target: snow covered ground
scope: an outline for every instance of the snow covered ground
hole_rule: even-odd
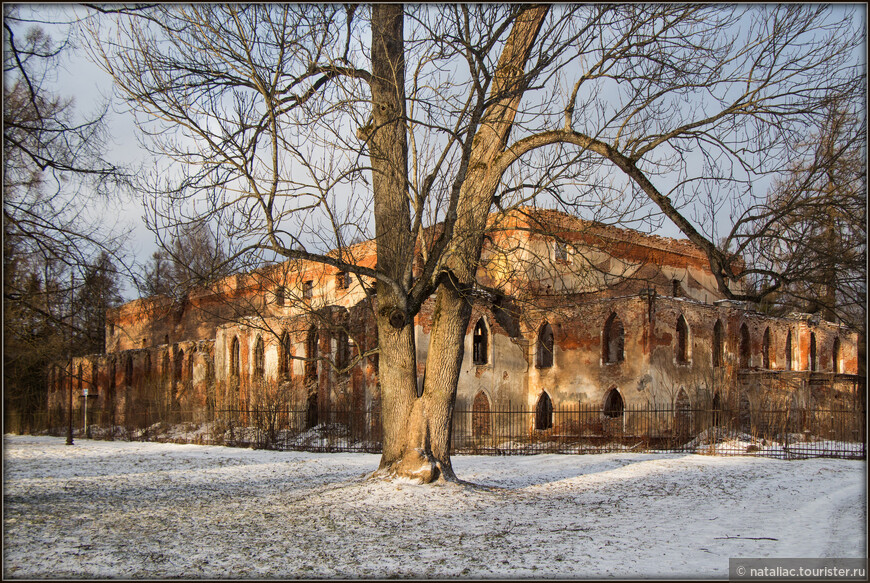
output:
[[[377,467],[378,455],[281,452],[192,445],[78,440],[68,447],[62,437],[4,436],[4,578],[84,577],[159,578],[303,578],[324,577],[489,578],[728,577],[728,557],[867,557],[865,461],[822,459],[787,461],[759,458],[661,454],[542,455],[522,457],[455,456],[457,475],[475,485],[420,486],[406,481],[367,480],[365,476]]]

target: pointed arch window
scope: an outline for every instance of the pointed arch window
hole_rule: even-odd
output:
[[[717,320],[714,326],[713,331],[712,354],[713,367],[722,367],[724,364],[724,334],[721,320]]]
[[[689,364],[689,329],[684,315],[680,315],[676,327],[677,342],[676,351],[676,359],[679,364]]]
[[[605,396],[603,407],[603,413],[605,417],[612,418],[622,417],[624,413],[624,403],[621,395],[617,388],[611,388]]]
[[[553,406],[550,398],[546,391],[544,391],[539,398],[536,406],[535,415],[535,430],[546,430],[552,428],[553,424]]]
[[[785,346],[785,350],[786,370],[793,370],[793,343],[792,334],[791,330],[789,330],[786,337]]]
[[[184,356],[184,350],[178,350],[175,361],[174,374],[174,380],[181,383],[182,379]]]
[[[240,373],[240,345],[238,337],[234,337],[231,343],[230,364],[230,375],[234,377],[238,377]]]
[[[604,363],[618,363],[624,361],[624,328],[622,322],[614,312],[609,317],[605,324],[603,332],[603,353],[602,357]]]
[[[289,378],[291,369],[290,365],[291,359],[291,342],[289,333],[285,331],[281,336],[279,348],[279,373],[282,378]]]
[[[336,366],[339,370],[343,370],[347,368],[350,362],[350,344],[347,332],[344,330],[339,330],[336,339],[337,346],[336,347]]]
[[[265,357],[264,342],[262,337],[258,336],[255,344],[254,355],[254,367],[253,374],[255,379],[262,380],[264,376],[265,368]]]
[[[285,306],[285,290],[284,286],[278,285],[275,291],[275,302],[277,306]]]
[[[762,365],[764,369],[770,369],[771,334],[769,326],[764,330],[762,345]]]
[[[552,329],[549,323],[546,321],[539,331],[538,339],[536,345],[536,368],[548,368],[553,366],[554,337]]]
[[[312,326],[309,330],[306,339],[306,351],[305,374],[306,381],[310,381],[316,379],[317,375],[317,365],[319,337],[316,326]]]
[[[739,331],[739,367],[745,369],[750,367],[751,359],[751,350],[750,335],[747,324],[743,323]]]
[[[475,326],[473,334],[473,362],[477,365],[485,365],[488,361],[488,333],[486,325],[483,318],[480,318]]]
[[[808,366],[810,371],[816,371],[818,367],[817,358],[817,353],[816,338],[815,333],[811,333],[810,336],[809,359]]]

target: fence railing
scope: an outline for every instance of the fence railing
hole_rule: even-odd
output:
[[[684,452],[730,455],[750,455],[790,459],[812,457],[866,458],[866,427],[863,409],[752,409],[635,408],[628,407],[605,414],[600,408],[576,405],[549,411],[531,411],[526,409],[456,410],[453,418],[451,451],[460,454],[520,455],[541,453]],[[314,414],[311,409],[230,409],[211,411],[176,411],[137,415],[122,425],[117,425],[102,411],[89,412],[89,438],[167,441],[287,450],[376,453],[381,451],[380,419],[376,411],[331,410]],[[52,433],[64,435],[66,423],[52,425]],[[81,419],[76,424],[76,436],[84,433]]]

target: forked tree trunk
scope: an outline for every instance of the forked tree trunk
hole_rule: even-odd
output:
[[[471,310],[469,294],[473,287],[488,217],[501,174],[493,165],[497,155],[504,150],[524,87],[523,70],[548,8],[544,6],[530,8],[518,16],[499,59],[491,91],[492,103],[484,113],[475,136],[467,173],[461,189],[453,240],[449,244],[451,281],[437,289],[423,393],[417,398],[417,377],[412,313],[408,314],[400,292],[381,282],[377,285],[383,432],[383,453],[379,471],[381,475],[408,477],[426,483],[441,479],[455,480],[450,459],[452,419],[464,350],[464,341]],[[407,168],[407,151],[403,117],[390,116],[390,112],[404,112],[404,64],[402,56],[402,6],[391,5],[372,6],[372,89],[373,123],[371,144],[379,268],[407,290],[414,243],[410,236],[407,181],[396,172]]]

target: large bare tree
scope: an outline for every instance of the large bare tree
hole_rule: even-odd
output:
[[[95,21],[93,51],[139,117],[143,133],[166,164],[142,184],[153,201],[152,227],[159,229],[198,219],[219,225],[237,257],[298,259],[321,262],[375,282],[383,412],[382,474],[415,477],[423,481],[454,478],[449,456],[451,419],[476,276],[491,213],[529,205],[558,208],[591,218],[603,208],[624,216],[670,221],[706,253],[725,296],[758,301],[774,288],[750,290],[740,279],[742,262],[717,242],[732,213],[767,197],[760,184],[786,170],[800,136],[816,125],[826,102],[855,99],[864,83],[858,55],[863,29],[847,9],[810,6],[692,6],[682,5],[570,6],[250,6],[196,5],[157,8]],[[418,393],[413,317],[434,293],[436,301],[422,393]],[[348,240],[375,238],[378,265],[364,267],[345,252]]]

